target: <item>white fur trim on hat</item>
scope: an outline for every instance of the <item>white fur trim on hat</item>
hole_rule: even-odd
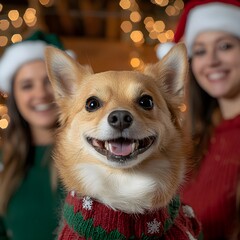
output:
[[[158,59],[162,59],[170,50],[175,44],[176,43],[170,42],[165,42],[167,43],[162,43],[157,46],[156,50],[156,54],[158,58]]]
[[[7,47],[4,53],[1,57],[0,62],[0,89],[1,91],[9,93],[11,87],[11,83],[16,72],[22,65],[28,62],[36,60],[44,60],[44,56],[45,48],[48,44],[46,42],[39,40],[35,41],[37,40],[32,41],[28,40],[29,41],[25,41],[11,45],[11,46]],[[75,52],[71,50],[66,50],[65,52],[70,56],[75,59],[77,58]]]
[[[10,46],[6,49],[0,60],[0,89],[5,92],[9,92],[11,87],[11,82],[17,70],[24,64],[31,61],[40,59],[44,60],[44,50],[47,45],[45,42],[41,41],[25,41],[23,42],[17,43]]]
[[[212,3],[200,5],[192,9],[189,14],[186,25],[185,30],[185,38],[186,44],[188,51],[188,55],[191,56],[192,52],[192,46],[196,37],[200,33],[204,31],[212,31],[210,30],[219,31],[223,31],[234,35],[240,38],[240,8],[233,5],[217,2]]]

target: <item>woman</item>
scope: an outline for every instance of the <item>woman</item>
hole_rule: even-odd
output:
[[[240,1],[235,0],[209,1],[211,0],[197,1],[193,0],[188,2],[181,18],[175,36],[175,41],[178,42],[184,34],[184,38],[190,59],[189,104],[189,110],[192,126],[193,138],[195,142],[195,153],[200,159],[197,163],[197,171],[191,180],[184,186],[182,196],[183,201],[191,205],[202,224],[204,236],[204,239],[240,239],[239,230],[239,210],[240,202],[239,198],[240,168],[240,29],[239,25],[240,21]],[[161,46],[158,52],[162,52]]]
[[[0,65],[0,89],[8,93],[7,105],[9,110],[10,122],[3,138],[3,144],[1,161],[4,166],[0,174],[0,212],[2,217],[0,220],[0,239],[25,240],[50,240],[56,237],[54,233],[57,228],[59,207],[63,194],[57,179],[57,175],[51,157],[51,151],[54,140],[54,132],[57,126],[57,108],[54,102],[54,97],[52,88],[47,75],[44,59],[44,53],[45,47],[49,44],[59,47],[61,44],[55,35],[46,35],[38,31],[26,41],[9,46],[6,50],[1,58]]]

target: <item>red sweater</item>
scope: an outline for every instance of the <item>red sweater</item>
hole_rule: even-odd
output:
[[[192,206],[198,218],[201,222],[203,228],[204,240],[227,239],[232,230],[236,216],[236,192],[237,184],[240,179],[240,116],[235,117],[237,118],[223,121],[215,130],[209,146],[208,151],[203,160],[200,169],[196,178],[189,183],[184,189],[182,198],[184,202]]]
[[[191,207],[185,205],[181,205],[178,197],[172,200],[172,201],[167,208],[163,208],[158,211],[145,214],[127,214],[123,212],[112,209],[96,201],[94,201],[89,197],[79,198],[74,195],[68,194],[63,210],[64,224],[58,239],[61,240],[68,240],[72,239],[77,240],[84,240],[88,239],[95,240],[117,240],[134,239],[155,240],[164,235],[163,239],[170,240],[195,240],[200,239],[200,225],[196,219]]]

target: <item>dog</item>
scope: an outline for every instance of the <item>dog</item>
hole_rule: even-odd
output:
[[[60,126],[56,136],[56,144],[53,157],[61,179],[68,193],[63,208],[63,218],[58,239],[88,239],[97,240],[107,239],[111,240],[118,239],[198,239],[201,233],[200,225],[191,207],[180,203],[178,194],[179,188],[183,182],[188,165],[188,146],[183,128],[183,115],[179,108],[184,98],[184,89],[188,73],[188,61],[185,46],[181,43],[175,46],[162,60],[154,64],[148,64],[142,71],[110,71],[94,73],[90,66],[81,65],[62,51],[53,47],[47,47],[45,55],[48,75],[54,90],[56,102],[59,107],[59,120]]]

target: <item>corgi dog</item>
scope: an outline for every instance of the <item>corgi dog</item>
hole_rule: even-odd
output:
[[[191,207],[181,204],[177,193],[184,179],[188,164],[188,146],[182,124],[182,114],[179,108],[184,99],[184,88],[188,72],[188,61],[185,46],[181,43],[175,46],[163,59],[155,64],[148,64],[143,71],[110,71],[94,73],[91,67],[82,65],[78,63],[62,51],[53,47],[47,47],[45,55],[48,75],[54,90],[56,102],[59,107],[59,118],[60,126],[56,136],[56,145],[54,151],[54,159],[61,179],[68,193],[63,209],[63,218],[58,239],[110,239],[198,239],[200,232],[200,226]]]

